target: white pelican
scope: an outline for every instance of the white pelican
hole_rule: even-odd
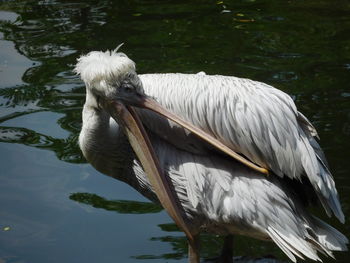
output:
[[[125,55],[116,51],[92,52],[79,58],[75,70],[86,84],[86,100],[83,110],[83,122],[79,143],[84,156],[96,169],[107,175],[121,179],[153,201],[160,202],[189,239],[189,263],[199,263],[198,234],[203,231],[223,235],[244,235],[264,240],[274,241],[294,263],[297,257],[320,260],[318,252],[333,257],[332,251],[346,251],[348,240],[344,235],[306,210],[310,204],[321,204],[329,217],[333,214],[344,224],[344,218],[333,179],[323,152],[315,139],[317,132],[307,118],[299,112],[291,98],[281,91],[261,82],[227,76],[199,74],[153,74],[137,75],[134,62]],[[173,119],[181,125],[176,124],[155,111]],[[227,263],[233,259],[229,255]]]

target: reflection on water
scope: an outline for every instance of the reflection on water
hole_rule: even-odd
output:
[[[96,208],[102,208],[110,211],[114,211],[120,213],[137,214],[152,213],[156,213],[162,211],[162,207],[158,205],[152,203],[146,202],[141,202],[122,200],[110,201],[103,198],[97,195],[88,193],[75,193],[70,195],[70,199],[84,204],[90,205]]]
[[[318,0],[304,1],[250,0],[228,1],[195,0],[191,1],[145,1],[141,0],[123,1],[92,0],[83,2],[59,0],[49,1],[0,1],[0,163],[2,170],[0,177],[0,262],[145,262],[186,262],[187,250],[184,236],[159,207],[150,203],[123,183],[97,174],[84,160],[77,145],[85,87],[71,71],[78,56],[91,50],[111,49],[124,42],[123,51],[136,61],[139,72],[182,72],[193,73],[204,71],[209,74],[224,74],[250,78],[269,83],[289,93],[303,113],[310,118],[318,130],[337,183],[345,214],[350,215],[350,186],[348,160],[350,145],[349,81],[350,77],[350,3],[345,0],[335,2]],[[272,244],[239,237],[235,241],[236,254],[257,257],[270,254],[285,261],[284,255]],[[222,238],[203,234],[203,258],[216,257],[222,243]],[[349,224],[343,226],[331,218],[327,220],[350,237]],[[347,262],[350,253],[337,253],[338,262]]]

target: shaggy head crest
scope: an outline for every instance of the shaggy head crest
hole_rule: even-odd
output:
[[[115,49],[116,50],[103,52],[101,51],[93,51],[89,53],[78,58],[78,62],[75,67],[74,72],[80,75],[82,80],[84,81],[86,85],[93,85],[100,82],[113,79],[117,79],[121,76],[131,71],[135,71],[135,63],[130,59],[125,54],[117,51],[120,46]]]

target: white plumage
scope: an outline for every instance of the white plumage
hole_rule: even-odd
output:
[[[263,167],[267,168],[273,172],[270,176],[266,177],[219,153],[184,129],[148,110],[138,109],[138,113],[148,132],[162,169],[171,179],[173,187],[184,211],[192,226],[200,231],[207,231],[218,234],[240,234],[273,241],[282,249],[291,260],[296,261],[295,256],[320,260],[316,251],[333,256],[331,251],[346,250],[347,239],[339,232],[305,210],[306,206],[314,200],[319,200],[329,216],[332,211],[340,221],[344,223],[344,218],[333,179],[330,173],[323,152],[314,138],[318,133],[305,116],[298,112],[294,103],[288,95],[266,84],[246,79],[225,76],[201,74],[153,74],[139,75],[135,85],[172,112],[217,138],[227,146]],[[83,125],[79,140],[80,146],[85,156],[92,165],[102,172],[126,182],[152,200],[158,201],[146,176],[130,148],[123,133],[108,113],[99,107],[98,96],[112,97],[122,80],[121,76],[135,71],[134,63],[123,54],[115,52],[93,52],[80,58],[75,71],[80,74],[87,87],[87,97],[83,112]]]
[[[146,94],[153,96],[164,106],[202,129],[210,133],[234,150],[241,153],[257,164],[271,170],[280,177],[286,176],[295,179],[300,180],[302,176],[307,176],[326,210],[329,216],[332,210],[340,221],[344,223],[344,217],[339,203],[337,191],[322,151],[314,138],[318,134],[312,125],[296,108],[295,104],[289,96],[281,91],[263,83],[237,77],[178,74],[149,74],[147,75],[140,75]],[[164,124],[159,125],[150,119],[144,123],[160,136],[166,136],[170,137],[168,132],[164,132]],[[177,134],[176,141],[180,138]]]

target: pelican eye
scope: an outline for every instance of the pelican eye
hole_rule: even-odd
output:
[[[136,90],[135,89],[131,84],[123,84],[122,86],[122,90],[127,93],[132,93]]]

